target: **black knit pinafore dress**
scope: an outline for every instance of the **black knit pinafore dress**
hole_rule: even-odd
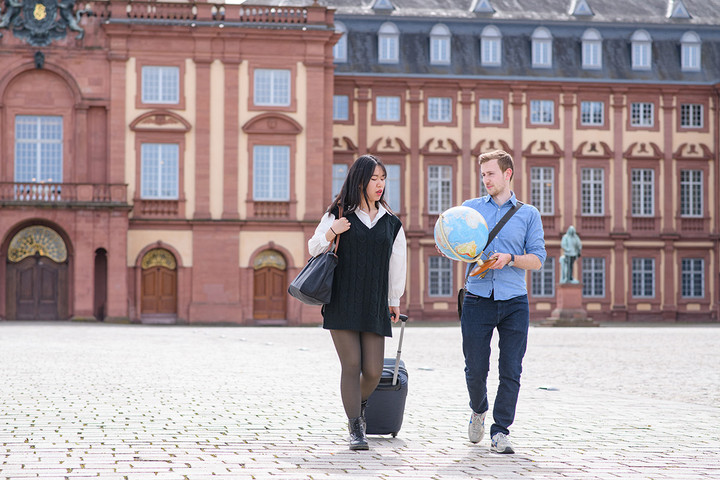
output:
[[[331,302],[322,308],[324,329],[350,330],[375,333],[388,337],[392,336],[391,321],[389,317],[388,296],[388,283],[389,263],[395,239],[401,227],[400,219],[388,212],[380,218],[372,228],[368,228],[354,213],[345,215],[351,224],[350,229],[341,234],[338,250],[338,264],[334,273]],[[338,213],[336,208],[332,213],[337,217]]]

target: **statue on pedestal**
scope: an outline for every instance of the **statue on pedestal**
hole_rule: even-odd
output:
[[[570,226],[565,234],[562,238],[561,243],[563,254],[560,258],[561,274],[560,284],[570,283],[575,284],[579,283],[579,280],[573,278],[573,267],[576,259],[581,256],[582,244],[580,239],[575,230],[574,226]]]

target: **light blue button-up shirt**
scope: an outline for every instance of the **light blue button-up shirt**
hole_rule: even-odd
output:
[[[546,258],[544,234],[540,213],[535,206],[524,204],[507,222],[488,246],[482,258],[485,259],[494,252],[509,253],[516,255],[529,254],[535,254],[543,264]],[[465,287],[472,294],[488,298],[494,291],[494,300],[506,300],[519,296],[527,294],[526,273],[523,269],[507,266],[497,270],[489,269],[484,278],[469,276]],[[464,201],[463,205],[473,208],[481,213],[487,222],[489,231],[500,221],[507,212],[518,200],[513,192],[510,199],[504,204],[499,207],[490,195]]]

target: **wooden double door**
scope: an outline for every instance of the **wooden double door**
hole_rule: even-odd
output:
[[[271,267],[264,267],[254,271],[254,318],[257,320],[284,320],[286,317],[286,306],[287,293],[286,272],[277,268]]]
[[[7,263],[7,291],[8,308],[7,315],[8,319],[27,320],[65,320],[68,316],[68,263],[57,263],[47,257],[36,254],[28,257],[16,263]]]
[[[141,311],[143,315],[172,315],[177,313],[177,270],[164,267],[165,266],[153,266],[142,271],[141,288]]]

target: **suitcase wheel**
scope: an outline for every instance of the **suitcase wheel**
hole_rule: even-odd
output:
[[[391,434],[393,438],[397,437],[397,433],[399,432],[394,432]]]

